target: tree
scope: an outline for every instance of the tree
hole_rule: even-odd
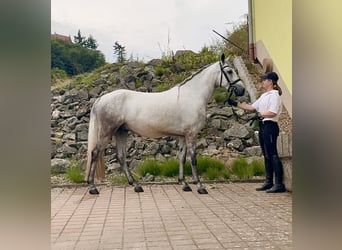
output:
[[[69,76],[76,75],[81,73],[88,72],[105,64],[105,60],[104,56],[100,51],[86,48],[78,44],[71,44],[61,40],[51,40],[51,68],[56,68],[64,70]]]
[[[77,36],[74,36],[74,41],[76,44],[80,44],[78,45],[84,46],[84,45],[86,41],[86,37],[83,37],[81,34],[80,30],[78,30],[78,32]]]
[[[84,47],[85,47],[89,49],[96,50],[98,46],[96,40],[91,36],[93,35],[90,35],[85,42]]]
[[[118,41],[116,41],[114,47],[113,45],[114,50],[114,54],[117,55],[117,62],[120,63],[125,62],[126,60],[126,54],[125,47],[119,44]]]

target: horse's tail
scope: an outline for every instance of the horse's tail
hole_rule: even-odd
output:
[[[96,147],[98,140],[98,126],[97,122],[96,113],[94,110],[94,106],[91,110],[90,117],[88,135],[88,142],[87,157],[87,161],[85,173],[85,181],[88,181],[88,179],[90,172],[92,157],[92,152],[95,147]],[[104,157],[104,152],[101,152],[99,156],[98,155],[98,159],[95,170],[95,177],[101,180],[105,178],[105,170]]]

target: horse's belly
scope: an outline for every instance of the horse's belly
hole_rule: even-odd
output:
[[[136,124],[126,124],[125,127],[129,130],[139,135],[144,137],[155,138],[159,138],[164,136],[181,135],[183,135],[182,134],[179,128],[176,128],[168,126],[154,126],[150,124],[138,123],[134,123]]]

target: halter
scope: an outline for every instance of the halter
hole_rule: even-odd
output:
[[[223,74],[225,78],[229,84],[228,92],[229,91],[230,91],[233,85],[234,85],[238,82],[242,80],[239,78],[232,82],[230,80],[228,76],[226,71],[223,70],[228,67],[230,66],[227,65],[225,66],[224,67],[220,61],[221,76],[220,79],[220,87],[222,87],[222,76]],[[232,71],[233,70],[229,71],[232,72]]]
[[[239,78],[232,82],[230,80],[228,76],[226,71],[223,70],[228,67],[230,67],[227,65],[225,66],[224,67],[220,61],[221,76],[220,81],[220,87],[222,87],[222,76],[223,74],[225,78],[229,84],[228,91],[229,92],[230,92],[228,97],[226,101],[225,100],[225,104],[229,98],[230,99],[233,93],[231,90],[233,86],[234,85],[238,82],[242,80]],[[240,117],[239,116],[236,112],[233,107],[231,107],[234,118],[235,118],[237,122],[239,119],[242,120],[246,122],[250,122],[250,127],[257,118],[254,116],[248,119],[244,119]]]

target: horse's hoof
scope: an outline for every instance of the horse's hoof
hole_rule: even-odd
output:
[[[204,188],[198,188],[197,192],[200,194],[208,194],[207,190]]]
[[[91,188],[89,191],[90,194],[94,195],[99,194],[99,190],[98,192],[97,188],[93,187],[95,188]]]
[[[187,192],[191,192],[192,190],[189,185],[184,185],[182,188],[183,191]]]
[[[135,186],[134,189],[135,192],[144,192],[143,188],[140,186]]]

